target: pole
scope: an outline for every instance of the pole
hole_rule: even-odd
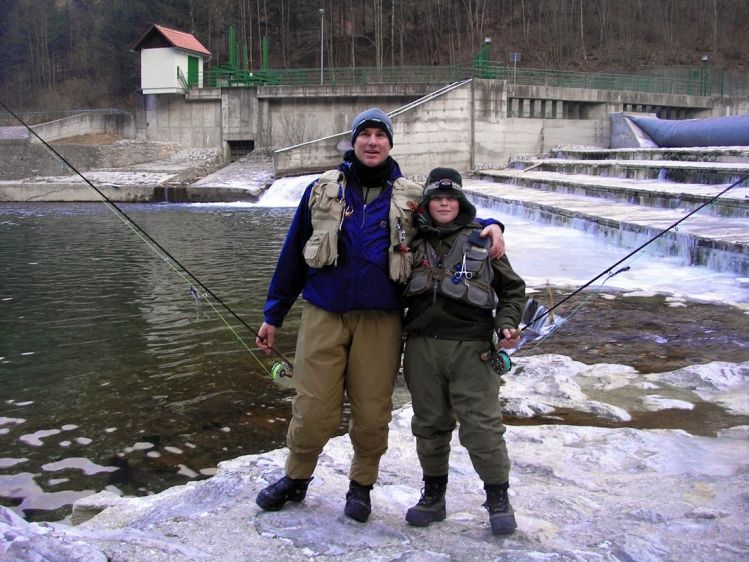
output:
[[[511,60],[513,64],[512,83],[515,84],[516,78],[516,70],[517,64],[521,59],[521,54],[518,52],[515,52],[511,53]]]
[[[705,54],[702,57],[702,79],[701,96],[707,96],[711,93],[708,87],[708,71],[709,55]]]
[[[320,44],[320,84],[322,85],[324,82],[323,76],[324,62],[324,13],[325,13],[324,9],[320,8],[319,12],[321,16],[321,21]]]

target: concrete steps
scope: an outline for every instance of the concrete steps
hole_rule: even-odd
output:
[[[749,173],[749,148],[726,149],[629,149],[638,158],[620,159],[622,151],[577,148],[554,151],[565,158],[521,158],[503,170],[481,170],[465,181],[465,190],[478,205],[498,208],[509,213],[526,215],[545,222],[592,231],[626,247],[635,247],[664,231],[692,210],[705,203],[737,179]],[[665,255],[677,255],[694,265],[701,265],[746,276],[749,272],[749,180],[733,189],[658,239],[648,250]],[[657,180],[665,169],[670,178],[705,179],[704,183]],[[683,160],[663,160],[675,150]],[[711,159],[736,158],[734,162],[704,161]],[[653,157],[652,161],[642,159],[647,153]],[[597,153],[602,159],[592,159]]]
[[[663,182],[692,183],[705,185],[728,184],[749,173],[749,161],[742,163],[691,162],[664,160],[601,160],[554,158],[534,160],[524,160],[520,162],[511,162],[511,169],[521,168],[526,171],[544,171],[575,175],[587,175],[642,180],[655,180]]]
[[[677,183],[665,181],[623,178],[614,174],[623,168],[619,166],[606,168],[612,175],[577,173],[567,173],[556,170],[564,169],[564,165],[558,165],[547,160],[541,160],[545,167],[551,168],[555,171],[545,171],[539,168],[533,168],[533,164],[524,169],[484,170],[479,173],[480,177],[492,181],[539,190],[633,203],[639,205],[661,208],[682,209],[691,209],[710,200],[734,181],[717,184],[687,183]],[[736,186],[701,212],[715,216],[738,217],[749,217],[749,187]],[[587,169],[594,172],[595,163]],[[743,174],[749,174],[748,164]]]
[[[745,163],[749,162],[749,147],[704,147],[697,149],[691,147],[675,148],[638,148],[608,149],[593,147],[561,147],[550,151],[550,156],[556,158],[587,160],[638,160],[657,161],[661,160],[691,162]]]

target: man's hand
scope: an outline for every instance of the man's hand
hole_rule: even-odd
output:
[[[258,330],[255,345],[262,350],[266,355],[270,355],[273,351],[276,327],[264,322]]]
[[[497,224],[492,224],[485,227],[481,232],[480,236],[483,237],[490,236],[492,243],[490,250],[490,258],[495,259],[500,258],[505,252],[505,243],[502,230],[500,228]]]

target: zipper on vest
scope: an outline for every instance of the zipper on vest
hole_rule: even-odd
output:
[[[439,256],[430,242],[426,241],[426,245],[428,264],[432,275],[437,274],[441,269],[444,256]],[[439,285],[439,278],[438,276],[434,278],[432,285],[433,291],[433,303],[437,302],[438,289]]]
[[[435,251],[436,263],[436,269],[437,270],[433,269],[433,274],[438,273],[441,275],[442,271],[442,267],[444,259],[444,256],[438,256]],[[437,302],[438,291],[440,280],[440,276],[436,276],[433,282],[433,303]]]

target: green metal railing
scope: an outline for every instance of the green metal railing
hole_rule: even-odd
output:
[[[179,67],[177,69],[177,75],[178,81],[185,92],[189,90],[191,88],[192,84],[188,84],[188,82],[186,78]]]
[[[545,86],[588,89],[630,91],[670,94],[679,94],[703,96],[722,95],[722,73],[719,69],[710,72],[705,69],[695,69],[684,78],[669,76],[647,75],[624,75],[605,73],[586,73],[539,69],[514,69],[501,64],[488,62],[474,67],[475,77],[504,80],[514,84],[533,86]]]
[[[457,65],[453,66],[420,66],[382,67],[328,68],[323,70],[322,84],[333,85],[397,84],[410,83],[449,83],[472,76],[471,67]],[[288,85],[293,86],[320,85],[320,68],[273,69],[254,71],[231,70],[220,68],[207,71],[204,83],[208,87],[223,87],[257,85]]]
[[[413,83],[445,84],[468,78],[503,80],[519,85],[626,91],[704,96],[723,96],[722,70],[718,69],[710,71],[704,68],[694,68],[684,73],[684,77],[649,75],[625,75],[605,73],[586,73],[539,69],[516,69],[497,62],[481,61],[474,65],[333,68],[323,69],[322,83],[330,85],[403,84]],[[251,72],[221,68],[214,68],[205,72],[203,84],[208,87],[257,86],[304,86],[319,85],[321,81],[320,68],[270,69]]]

